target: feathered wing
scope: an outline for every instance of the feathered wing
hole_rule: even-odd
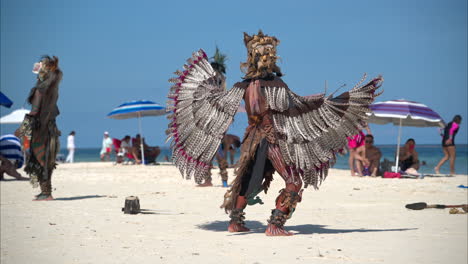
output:
[[[272,88],[267,88],[267,99],[269,106],[273,110],[273,124],[279,136],[278,144],[285,162],[291,169],[301,174],[306,187],[310,184],[317,188],[326,177],[329,169],[335,163],[336,153],[341,151],[346,147],[347,137],[358,133],[367,119],[366,113],[370,112],[369,106],[380,93],[376,93],[384,79],[379,76],[365,85],[361,85],[365,79],[365,75],[360,82],[351,90],[333,98],[323,94],[305,97],[298,96],[288,89]]]
[[[216,73],[211,66],[204,51],[200,50],[192,55],[184,66],[184,71],[175,71],[176,76],[168,81],[174,83],[169,92],[168,110],[174,113],[168,116],[170,120],[167,131],[168,140],[172,139],[171,144],[173,161],[180,171],[187,179],[194,177],[196,182],[200,183],[210,175],[210,164],[218,148],[225,133],[232,122],[244,93],[243,89],[236,88],[226,91],[217,84],[215,77]]]

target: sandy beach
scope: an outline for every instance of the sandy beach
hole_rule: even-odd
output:
[[[282,188],[283,181],[276,175],[268,194],[260,196],[266,204],[251,206],[246,209],[247,226],[253,229],[248,233],[227,233],[228,216],[219,207],[226,189],[219,186],[221,181],[215,169],[214,176],[215,188],[197,188],[192,180],[183,180],[175,167],[171,165],[148,166],[126,165],[114,165],[110,163],[77,163],[73,164],[60,164],[54,174],[53,183],[55,202],[34,202],[30,200],[40,191],[24,181],[14,181],[9,175],[1,184],[1,264],[24,263],[202,263],[440,263],[467,263],[467,214],[449,214],[449,209],[406,210],[405,203],[426,202],[430,204],[457,204],[468,203],[467,189],[457,188],[461,184],[468,185],[468,175],[458,175],[454,177],[427,177],[423,179],[391,179],[350,177],[349,171],[332,169],[318,192],[310,188],[304,190],[303,199],[293,217],[286,224],[286,229],[296,233],[291,237],[268,237],[263,234],[278,191]],[[144,214],[128,215],[121,212],[126,196],[138,195]],[[232,168],[228,172],[232,180]]]

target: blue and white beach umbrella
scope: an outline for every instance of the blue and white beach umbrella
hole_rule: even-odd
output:
[[[397,153],[395,169],[398,169],[398,164],[401,134],[401,126],[422,127],[444,127],[444,122],[441,116],[427,106],[421,103],[401,99],[399,100],[394,100],[382,102],[378,102],[371,105],[370,108],[372,112],[368,114],[369,116],[368,122],[370,123],[383,124],[392,123],[399,126],[399,131],[397,143]]]
[[[145,100],[141,100],[139,101],[135,101],[127,102],[118,106],[118,107],[112,110],[107,116],[114,119],[125,119],[148,116],[156,116],[165,115],[166,111],[165,107],[158,104],[154,102]]]
[[[127,102],[118,106],[118,107],[112,110],[107,116],[107,117],[115,119],[121,119],[138,118],[139,126],[139,132],[141,136],[141,140],[140,141],[141,145],[141,149],[142,163],[144,164],[145,161],[143,147],[143,135],[141,127],[141,117],[150,116],[158,116],[165,115],[167,112],[165,107],[158,104],[154,102],[146,100],[141,100],[139,101],[135,101]]]
[[[5,95],[0,91],[0,105],[4,106],[8,108],[10,108],[12,106],[13,102]]]

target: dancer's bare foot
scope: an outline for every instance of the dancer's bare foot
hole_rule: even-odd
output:
[[[250,231],[250,229],[246,227],[242,224],[236,223],[231,223],[228,227],[228,231],[231,232],[246,232]]]
[[[267,228],[265,232],[266,235],[269,236],[291,236],[294,234],[285,230],[285,229],[272,224],[268,224]]]
[[[434,167],[434,170],[436,174],[440,174],[440,171],[438,167]]]
[[[37,198],[32,201],[50,201],[55,199],[51,196],[53,195],[49,195],[43,194],[42,193],[36,197]]]

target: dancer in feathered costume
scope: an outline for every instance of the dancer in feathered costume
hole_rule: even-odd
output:
[[[53,199],[52,194],[51,177],[56,165],[56,156],[60,148],[58,139],[60,132],[56,125],[56,118],[59,114],[59,110],[57,105],[59,84],[62,78],[62,73],[58,66],[58,57],[43,56],[41,62],[35,64],[33,72],[38,74],[36,86],[31,89],[28,100],[32,108],[30,113],[25,116],[25,119],[16,134],[30,138],[30,154],[26,162],[25,170],[31,177],[31,182],[34,187],[40,186],[41,193],[36,196],[37,201]]]
[[[183,175],[189,178],[193,176],[197,182],[201,182],[209,173],[209,165],[243,98],[249,122],[241,147],[241,156],[235,171],[236,177],[231,188],[227,192],[222,206],[231,217],[227,231],[234,232],[250,231],[244,224],[244,210],[246,206],[260,201],[257,194],[262,191],[267,192],[275,170],[285,180],[285,188],[281,190],[270,218],[265,233],[271,236],[287,236],[292,234],[284,229],[284,224],[292,215],[295,210],[297,203],[301,201],[302,188],[311,185],[316,189],[327,175],[329,169],[335,162],[336,154],[344,149],[347,143],[347,137],[355,134],[359,131],[367,118],[366,113],[370,111],[369,106],[377,95],[375,92],[384,80],[379,76],[363,86],[364,78],[351,90],[334,97],[323,94],[305,97],[298,96],[281,80],[282,72],[276,64],[277,59],[276,50],[279,40],[272,36],[265,35],[260,30],[257,35],[250,36],[244,32],[244,42],[248,52],[248,60],[242,66],[246,74],[243,81],[235,84],[231,90],[224,91],[216,85],[214,72],[202,50],[192,56],[184,67],[184,71],[176,71],[177,77],[170,79],[173,84],[169,95],[171,99],[169,107],[173,112],[167,133],[172,140],[173,159]]]
[[[225,91],[226,89],[226,76],[225,78],[226,71],[226,67],[225,63],[227,56],[221,53],[217,46],[215,53],[211,60],[210,64],[213,69],[215,73],[214,80],[216,86],[220,87],[220,90]],[[225,135],[222,141],[215,156],[215,157],[219,167],[223,187],[228,187],[227,180],[228,182],[228,176],[227,167],[228,169],[227,157],[225,149],[225,142],[227,138]],[[196,185],[202,187],[213,187],[211,173],[210,176],[206,177],[203,183]]]

